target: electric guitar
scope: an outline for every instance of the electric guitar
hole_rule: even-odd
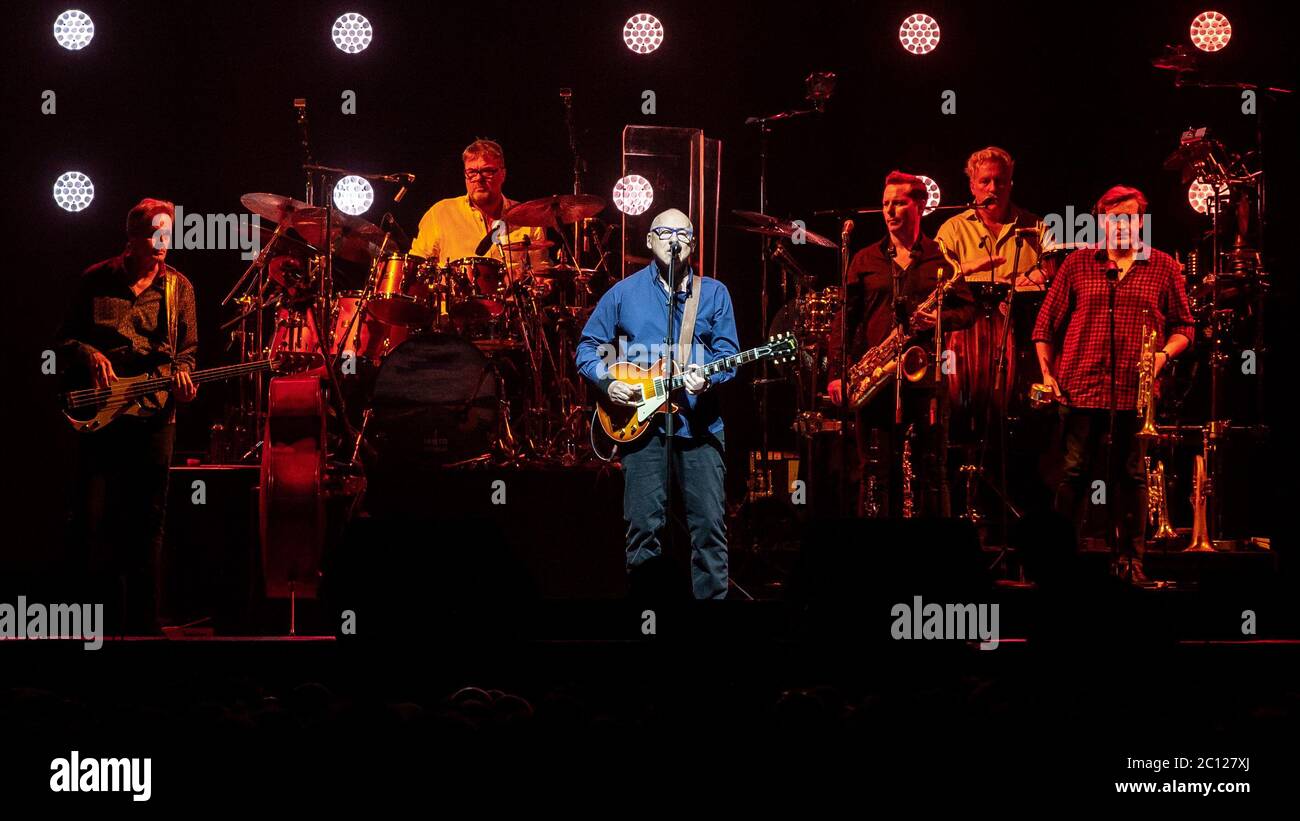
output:
[[[635,441],[650,427],[656,414],[679,410],[679,406],[671,401],[672,394],[684,386],[684,378],[681,372],[671,376],[666,373],[667,363],[666,357],[648,368],[625,362],[619,362],[611,366],[608,373],[613,380],[624,382],[639,390],[640,398],[635,405],[620,405],[603,395],[598,397],[595,418],[606,435],[616,443],[625,444]],[[739,365],[769,359],[779,362],[794,360],[798,343],[790,332],[772,336],[767,343],[702,366],[699,373],[708,376]]]
[[[77,432],[99,431],[121,416],[151,416],[164,408],[174,385],[171,376],[171,368],[168,364],[138,375],[120,377],[107,388],[84,388],[65,392],[59,397],[64,416]],[[232,365],[215,367],[191,372],[190,377],[195,384],[232,378],[260,372],[292,373],[320,366],[320,353],[279,352],[274,357]],[[80,375],[80,382],[91,381],[84,375]]]

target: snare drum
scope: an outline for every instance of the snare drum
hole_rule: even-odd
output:
[[[382,322],[410,328],[426,326],[432,318],[433,307],[427,297],[427,288],[422,287],[420,272],[424,262],[422,258],[400,253],[390,253],[376,259],[372,273],[372,295],[368,308],[369,313]]]

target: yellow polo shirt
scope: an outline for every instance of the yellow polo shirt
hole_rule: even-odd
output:
[[[1045,228],[1041,218],[1012,204],[1010,221],[1003,225],[998,237],[993,238],[973,208],[960,212],[943,223],[935,237],[964,268],[969,268],[987,260],[990,255],[1004,257],[1004,262],[991,271],[993,282],[1014,283],[1018,276],[1025,275],[1037,266],[1043,243]],[[1034,227],[1035,236],[1027,237],[1021,248],[1018,269],[1012,270],[1015,259],[1015,228]],[[967,282],[990,281],[990,272],[986,270],[967,276]],[[1041,291],[1040,285],[1019,286],[1020,291]]]
[[[420,221],[417,234],[410,249],[410,254],[445,264],[461,258],[474,256],[478,245],[491,228],[492,222],[470,204],[468,194],[457,197],[444,199],[429,208]],[[545,240],[545,231],[541,228],[518,227],[510,230],[507,242],[521,241],[526,235],[534,242]],[[544,264],[547,258],[544,250],[532,251],[531,262],[534,267]],[[493,243],[484,255],[498,260],[503,259],[501,248]],[[522,264],[524,252],[511,252],[511,264]],[[503,212],[517,203],[506,197]]]

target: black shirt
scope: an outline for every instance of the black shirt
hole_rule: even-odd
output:
[[[97,351],[109,358],[119,376],[137,375],[168,361],[183,369],[194,369],[198,343],[194,288],[190,281],[172,267],[167,269],[176,275],[177,349],[174,356],[168,348],[168,323],[164,309],[164,277],[160,275],[137,296],[130,287],[135,278],[130,274],[124,253],[93,265],[83,273],[75,289],[71,304],[59,334],[59,350],[78,357],[78,364],[87,364],[91,355]]]
[[[868,350],[883,341],[893,329],[895,319],[893,305],[893,277],[899,273],[899,294],[905,303],[905,314],[908,318],[931,294],[937,286],[939,270],[943,269],[945,276],[952,276],[953,264],[944,258],[937,243],[921,234],[912,250],[912,258],[907,268],[900,271],[887,252],[890,246],[889,236],[858,251],[851,261],[847,278],[847,305],[849,361],[851,366]],[[942,328],[946,332],[971,327],[975,314],[973,296],[964,281],[958,281],[946,292],[941,313]],[[934,338],[931,329],[916,336],[921,344]]]

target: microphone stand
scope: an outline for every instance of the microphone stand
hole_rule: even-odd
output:
[[[665,389],[670,384],[674,373],[674,350],[676,343],[673,332],[676,287],[675,274],[675,263],[680,250],[680,244],[674,239],[669,245],[670,255],[668,266],[668,293],[666,305],[666,334],[665,338],[666,364]],[[674,414],[672,407],[672,391],[666,391],[664,461],[664,524],[670,544],[675,537],[672,525],[671,491],[672,485],[672,461]]]
[[[1119,489],[1119,484],[1113,482],[1113,457],[1117,410],[1117,378],[1115,336],[1115,310],[1118,279],[1118,266],[1114,260],[1108,258],[1106,273],[1108,285],[1108,314],[1110,386],[1109,407],[1109,426],[1106,449],[1105,474],[1107,485]],[[1107,504],[1107,528],[1106,539],[1113,555],[1117,554],[1119,546],[1116,536],[1115,504]]]
[[[1010,499],[1007,480],[1008,437],[1007,430],[1009,409],[1006,360],[1011,325],[1013,321],[1016,291],[1016,280],[1024,238],[1017,232],[1015,236],[1015,253],[1013,260],[1010,288],[1005,303],[1007,313],[1003,316],[993,388],[986,400],[985,436],[981,439],[977,473],[987,481],[986,468],[988,445],[988,431],[991,426],[995,401],[1000,395],[1004,400],[999,422],[999,484],[992,487],[1002,503],[1003,510],[1000,525],[1001,548],[992,567],[1005,566],[1009,540],[1009,515],[1019,519],[1022,515]],[[991,268],[990,278],[994,273]]]

